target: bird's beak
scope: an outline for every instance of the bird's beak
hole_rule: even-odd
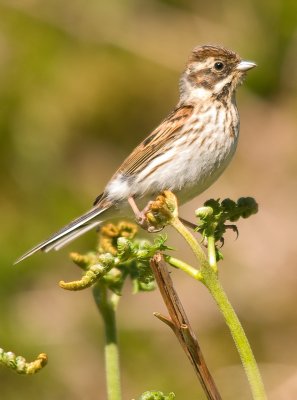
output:
[[[242,60],[244,61],[240,61],[238,65],[236,66],[236,70],[238,71],[245,72],[257,66],[256,63],[250,61],[246,61]]]

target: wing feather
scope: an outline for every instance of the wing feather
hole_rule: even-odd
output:
[[[133,175],[144,168],[146,164],[147,164],[160,154],[162,154],[172,140],[180,134],[181,130],[185,123],[191,116],[195,108],[191,105],[184,105],[177,108],[138,146],[134,150],[123,163],[116,173],[115,175],[120,174],[127,176]]]

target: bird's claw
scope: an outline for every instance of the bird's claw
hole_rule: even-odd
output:
[[[158,227],[156,227],[152,225],[148,226],[147,230],[149,231],[147,232],[153,233],[157,233],[164,229],[164,226]]]
[[[164,227],[165,226],[155,226],[150,223],[148,219],[146,214],[149,208],[147,206],[136,218],[138,225],[140,225],[142,228],[150,233],[156,233],[161,231]]]

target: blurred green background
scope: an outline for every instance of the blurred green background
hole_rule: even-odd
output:
[[[133,147],[163,119],[177,101],[179,75],[192,48],[198,44],[217,43],[235,50],[244,58],[256,61],[259,67],[252,71],[237,96],[241,117],[241,136],[238,151],[229,169],[212,188],[182,209],[182,215],[193,220],[193,211],[208,198],[254,196],[260,204],[259,214],[239,224],[239,239],[229,232],[224,249],[225,260],[220,264],[221,278],[247,332],[263,375],[270,399],[292,399],[297,397],[296,230],[297,112],[297,4],[295,0],[250,1],[138,0],[115,1],[0,0],[0,167],[1,190],[0,202],[1,226],[0,346],[31,359],[44,350],[49,356],[49,365],[35,377],[20,376],[0,367],[0,393],[3,400],[65,399],[80,400],[105,399],[102,325],[89,291],[70,293],[58,288],[57,281],[76,279],[80,273],[69,261],[67,255],[70,250],[89,250],[94,245],[96,237],[93,232],[57,253],[39,254],[12,268],[12,262],[23,252],[78,215],[88,209],[115,169]],[[120,304],[119,317],[124,399],[130,399],[149,389],[174,391],[179,399],[205,398],[188,362],[172,333],[151,315],[153,311],[165,312],[158,292],[132,295],[128,286]],[[200,341],[207,361],[224,399],[250,399],[248,387],[230,336],[216,308],[205,289],[180,272],[174,271],[172,276]],[[188,259],[188,250],[172,231],[169,239],[184,259]]]

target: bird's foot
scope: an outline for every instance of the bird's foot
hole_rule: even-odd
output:
[[[128,201],[135,215],[137,223],[145,230],[151,233],[155,233],[161,231],[164,227],[164,225],[161,226],[154,223],[151,218],[148,217],[149,212],[151,216],[152,205],[153,206],[154,205],[154,201],[149,201],[145,208],[141,211],[138,208],[134,200],[131,196],[128,200]]]

